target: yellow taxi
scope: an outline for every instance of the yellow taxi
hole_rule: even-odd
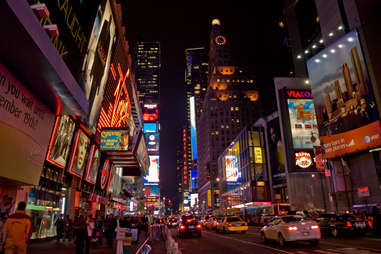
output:
[[[239,232],[246,233],[248,229],[248,224],[239,217],[235,216],[229,216],[225,217],[220,221],[217,224],[216,228],[216,232]]]

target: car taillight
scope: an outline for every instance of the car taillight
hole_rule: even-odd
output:
[[[350,221],[347,221],[346,224],[347,227],[352,227],[352,225]]]
[[[202,227],[199,223],[196,227],[197,229],[201,229]]]
[[[227,225],[230,227],[233,225],[230,223]]]
[[[312,230],[316,230],[320,228],[319,227],[318,225],[312,225],[311,228]]]
[[[179,228],[180,230],[184,230],[186,227],[183,225],[182,224]]]
[[[244,222],[244,226],[248,226],[248,223]]]
[[[287,227],[287,230],[290,231],[297,231],[298,229],[298,227],[294,226],[291,226]]]

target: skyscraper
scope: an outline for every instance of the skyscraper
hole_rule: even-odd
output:
[[[138,42],[136,48],[136,78],[137,88],[139,92],[139,101],[141,105],[143,114],[143,130],[150,162],[150,167],[144,180],[145,192],[145,196],[147,199],[146,205],[151,206],[155,206],[157,199],[160,195],[159,186],[159,180],[160,158],[159,154],[160,134],[160,119],[159,115],[160,101],[160,42]]]
[[[217,188],[217,158],[244,127],[253,122],[260,116],[260,105],[258,99],[259,95],[257,89],[254,75],[248,73],[245,69],[234,64],[229,49],[229,41],[226,36],[219,20],[215,19],[212,22],[212,30],[210,36],[210,42],[208,72],[208,85],[200,117],[197,128],[197,147],[198,154],[197,161],[199,186],[198,191],[201,209],[206,210],[212,208],[218,207],[219,199],[219,191]]]
[[[189,193],[197,193],[198,182],[197,171],[197,139],[196,135],[197,129],[197,122],[200,116],[202,109],[202,104],[207,90],[208,66],[208,57],[205,48],[199,47],[201,48],[190,48],[185,50],[186,68],[185,72],[186,92],[187,105],[186,110],[186,117],[185,132],[183,136],[185,139],[184,146],[185,144],[184,159],[186,170],[183,170],[182,178],[184,179],[182,187],[184,199],[189,197]],[[188,178],[188,182],[184,180]]]

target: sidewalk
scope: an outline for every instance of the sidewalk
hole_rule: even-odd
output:
[[[51,241],[36,243],[32,243],[29,249],[28,254],[75,254],[75,246],[73,242],[56,242],[56,240],[49,240]],[[152,248],[151,254],[166,254],[165,241],[149,241],[148,243]],[[103,246],[95,247],[90,248],[90,254],[115,254],[115,246],[113,249],[107,246],[106,242]],[[133,245],[131,249],[131,254],[134,254],[144,241],[145,240],[142,236],[140,242]]]

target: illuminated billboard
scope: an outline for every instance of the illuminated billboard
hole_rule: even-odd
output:
[[[153,133],[157,132],[157,123],[143,123],[143,127],[144,133]]]
[[[145,192],[145,197],[151,197],[153,196],[158,197],[159,195],[159,183],[144,183],[144,187],[145,189],[144,194]]]
[[[195,97],[193,96],[189,98],[190,102],[190,113],[191,131],[191,138],[192,156],[192,160],[196,160],[197,158],[197,140],[196,135],[197,137],[196,130],[196,116],[195,101]]]
[[[85,180],[94,184],[95,184],[98,172],[98,170],[100,163],[100,153],[99,149],[97,149],[95,145],[92,145],[92,147],[89,155],[87,167],[86,176]]]
[[[311,149],[315,146],[320,146],[319,136],[315,114],[315,110],[314,105],[312,99],[287,99],[288,108],[290,123],[293,145],[294,149]]]
[[[115,130],[102,130],[101,135],[101,150],[104,151],[127,151],[129,147],[130,142],[129,139],[129,132],[127,129]]]
[[[73,151],[69,167],[68,172],[75,175],[79,177],[82,177],[86,167],[86,164],[90,148],[90,140],[84,132],[80,129],[79,129],[76,134],[73,145]]]
[[[159,151],[159,134],[157,133],[147,133],[145,134],[146,140],[146,146],[148,151]]]
[[[147,173],[146,177],[144,177],[144,181],[147,182],[159,182],[159,162],[160,156],[158,155],[149,155],[150,165],[149,169]]]
[[[362,51],[357,31],[353,30],[309,60],[307,64],[310,80],[311,88],[314,98],[317,120],[319,128],[320,140],[325,151],[326,158],[332,158],[365,150],[381,145],[381,127],[378,114],[366,65]]]
[[[71,144],[75,128],[75,124],[73,120],[67,115],[63,115],[57,117],[55,126],[50,143],[50,148],[47,155],[47,160],[53,164],[61,168],[65,168],[67,162],[68,154],[69,156],[70,144]]]
[[[241,173],[238,167],[238,157],[234,155],[226,155],[225,158],[225,163],[226,181],[229,182],[237,182],[241,181]]]

